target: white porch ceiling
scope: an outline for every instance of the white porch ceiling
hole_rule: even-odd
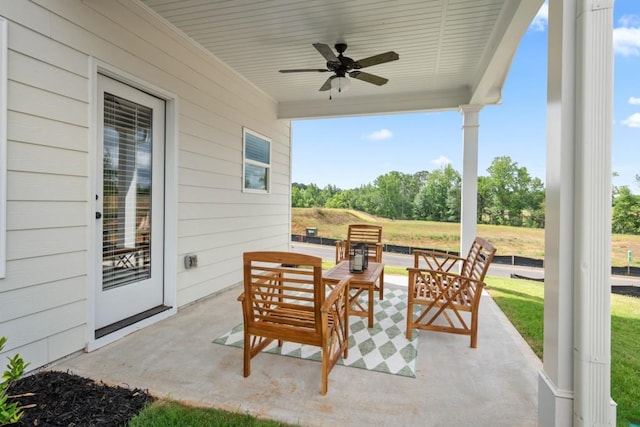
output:
[[[544,0],[229,0],[141,0],[149,7],[277,102],[280,118],[298,118],[455,109],[464,104],[495,104],[501,101],[502,90],[513,56],[522,37]],[[333,100],[329,100],[329,92],[320,92],[319,88],[332,73],[309,73],[281,74],[279,69],[325,68],[326,61],[311,45],[317,42],[333,47],[336,42],[345,42],[349,45],[345,55],[356,60],[392,50],[399,54],[400,60],[369,67],[363,71],[390,79],[386,85],[378,86],[353,79],[349,90],[340,94],[333,92]]]

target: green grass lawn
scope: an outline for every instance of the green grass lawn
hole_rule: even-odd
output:
[[[617,426],[628,427],[631,422],[640,423],[640,299],[636,298],[612,294],[611,299],[611,351],[612,355],[611,368],[611,395],[618,405],[617,412]],[[490,277],[487,278],[488,292],[538,356],[542,359],[543,351],[543,300],[544,294],[543,283],[530,281]]]
[[[129,427],[177,427],[181,426],[198,427],[213,427],[217,426],[244,427],[287,427],[292,425],[269,420],[262,420],[247,414],[238,413],[221,410],[213,408],[199,408],[187,406],[176,402],[162,400],[154,403],[146,408],[131,421]]]

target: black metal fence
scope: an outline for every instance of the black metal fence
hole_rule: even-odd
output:
[[[497,264],[540,268],[544,268],[544,260],[514,255],[495,255],[493,262]],[[384,244],[383,251],[386,252],[411,255],[415,249],[426,250],[436,250],[457,256],[460,252],[452,251],[443,251],[433,248],[403,246],[388,244]],[[323,245],[334,246],[337,239],[327,238],[314,235],[291,235],[292,241]],[[640,277],[640,267],[614,267],[612,269],[612,275]]]

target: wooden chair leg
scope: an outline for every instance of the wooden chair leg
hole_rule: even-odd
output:
[[[328,353],[328,347],[325,342],[322,349],[322,368],[321,379],[322,377],[321,384],[321,394],[326,395],[328,388],[328,366],[329,362],[328,360],[330,356]]]
[[[471,328],[470,347],[473,348],[477,348],[477,333],[478,317],[477,308],[473,311],[471,315]]]
[[[345,309],[345,315],[342,321],[342,334],[346,343],[343,354],[343,358],[346,359],[348,358],[349,348],[349,320],[348,309],[345,307],[348,307],[348,291],[345,295],[345,303],[344,301]]]
[[[251,355],[250,342],[250,338],[248,334],[245,334],[244,339],[244,377],[248,377],[250,374],[250,365]]]
[[[408,301],[407,310],[407,316],[406,333],[405,333],[408,340],[412,340],[412,334],[413,326],[412,328],[413,318],[413,303],[409,302]]]

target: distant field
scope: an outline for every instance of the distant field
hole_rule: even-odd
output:
[[[384,243],[406,246],[429,247],[445,250],[459,250],[460,225],[456,223],[444,223],[420,221],[392,220],[376,217],[362,212],[340,209],[312,208],[292,208],[292,234],[306,234],[306,227],[317,227],[319,236],[338,239],[346,237],[348,223],[365,223],[383,225],[383,239]],[[496,246],[498,255],[516,255],[540,259],[544,258],[544,230],[518,227],[486,225],[478,225],[478,234],[486,238]],[[612,235],[612,266],[627,266],[627,251],[632,250],[632,266],[640,266],[640,236],[630,235]]]

